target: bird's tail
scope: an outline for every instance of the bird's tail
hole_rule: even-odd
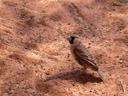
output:
[[[97,72],[102,80],[104,79],[104,75],[98,70]]]

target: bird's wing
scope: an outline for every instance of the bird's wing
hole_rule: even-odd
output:
[[[84,45],[80,44],[80,45],[75,47],[74,49],[74,53],[76,57],[77,60],[78,58],[82,60],[83,61],[87,62],[92,65],[92,66],[97,67],[96,63],[89,51],[86,49]],[[80,60],[79,59],[79,61],[80,61]]]

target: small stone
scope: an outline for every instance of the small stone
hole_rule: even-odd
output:
[[[115,1],[114,3],[113,1],[113,6],[120,6],[120,4],[119,3]]]

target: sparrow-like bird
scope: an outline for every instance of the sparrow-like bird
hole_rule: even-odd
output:
[[[100,72],[95,60],[94,59],[92,55],[90,53],[82,43],[77,35],[69,35],[67,38],[68,42],[69,40],[70,45],[70,49],[72,54],[74,58],[80,65],[84,67],[84,69],[89,68],[93,69],[94,71],[98,71],[97,72],[102,80],[103,80],[103,76],[104,77],[102,73]]]

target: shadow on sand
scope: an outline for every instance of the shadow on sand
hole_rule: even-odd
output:
[[[77,71],[63,73],[57,74],[53,76],[49,77],[45,80],[43,81],[46,82],[50,80],[58,79],[69,80],[71,79],[76,81],[82,84],[84,84],[88,82],[95,82],[99,83],[103,81],[98,77],[93,76],[93,75],[80,70],[75,70]]]

